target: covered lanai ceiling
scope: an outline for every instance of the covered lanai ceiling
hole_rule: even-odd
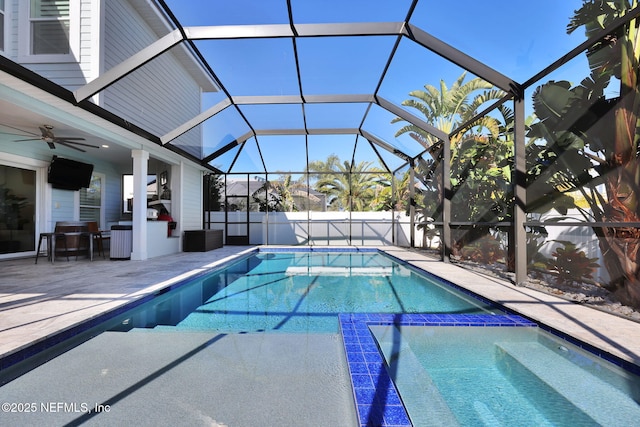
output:
[[[165,129],[146,129],[159,137],[161,143],[179,148],[216,170],[226,173],[304,173],[309,162],[326,160],[332,154],[355,165],[365,161],[393,172],[427,149],[407,133],[397,134],[402,125],[412,124],[444,141],[451,130],[425,120],[419,110],[407,104],[411,92],[429,85],[441,90],[441,82],[449,87],[465,72],[467,81],[477,76],[508,97],[520,92],[520,84],[584,40],[583,34],[568,36],[565,31],[569,16],[582,4],[579,0],[564,2],[544,0],[524,8],[524,2],[493,0],[482,2],[467,0],[452,3],[412,0],[263,0],[205,1],[156,0],[172,27],[158,27],[158,40],[74,92],[76,101],[81,102],[137,73],[144,73],[147,66],[169,52],[189,50],[197,57],[216,90],[205,93],[202,112],[179,126]],[[202,146],[194,146],[189,135],[194,132],[202,132]]]

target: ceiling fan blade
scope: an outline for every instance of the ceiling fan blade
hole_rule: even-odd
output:
[[[49,147],[49,148],[53,150],[54,149],[56,148],[53,142],[47,142],[45,141]]]
[[[42,139],[40,138],[31,138],[29,139],[24,139],[18,140],[14,140],[14,142],[32,141],[39,141]]]
[[[77,137],[57,137],[54,139],[58,140],[75,141],[80,141],[85,140],[85,138]]]
[[[21,132],[26,134],[31,135],[37,136],[37,134],[32,132],[28,131],[18,128],[4,124],[0,124],[1,127],[4,127]]]
[[[82,152],[86,152],[86,150],[84,150],[78,147],[69,144],[64,142],[65,141],[58,140],[57,143],[59,143],[59,144],[75,150]],[[49,145],[53,145],[52,143]]]
[[[21,134],[9,132],[7,132],[0,130],[0,134],[3,135],[9,135],[15,137],[27,137],[31,135],[29,135]]]
[[[64,138],[56,138],[56,142],[63,143],[73,144],[97,149],[100,148],[99,146],[83,143],[78,142]]]

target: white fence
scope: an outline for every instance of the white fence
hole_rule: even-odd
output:
[[[395,245],[409,248],[411,234],[409,217],[402,212],[274,212],[267,213],[258,212],[229,212],[228,217],[230,234],[237,235],[248,235],[250,244],[293,245],[347,245],[370,246]],[[551,240],[567,240],[572,242],[590,258],[598,258],[599,269],[593,276],[598,279],[608,281],[608,274],[604,266],[597,238],[589,226],[580,227],[555,225],[547,227],[548,234],[547,243],[540,249],[543,255],[551,258],[551,253],[559,244]],[[209,212],[212,229],[219,229],[225,231],[225,212]],[[423,231],[415,229],[414,244],[419,247],[423,245]],[[426,243],[436,248],[439,242],[437,237],[431,241],[427,238]],[[249,229],[246,224],[248,214]]]
[[[246,223],[248,214],[249,224],[248,234],[250,244],[293,245],[307,244],[316,245],[353,245],[368,246],[389,245],[410,246],[410,218],[403,213],[393,212],[272,212],[268,213],[258,212],[229,212],[227,218],[230,235],[247,235]],[[211,228],[225,230],[225,212],[209,212]],[[422,241],[422,231],[415,230],[415,244],[420,245]]]

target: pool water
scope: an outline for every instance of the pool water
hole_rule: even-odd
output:
[[[639,418],[640,387],[636,377],[541,334],[535,323],[520,317],[373,249],[340,252],[315,250],[301,251],[258,251],[226,262],[147,298],[147,303],[132,302],[137,308],[110,314],[107,321],[68,339],[75,342],[37,353],[36,360],[0,388],[0,400],[10,402],[61,402],[67,404],[108,407],[110,411],[72,411],[4,414],[6,425],[122,425],[135,420],[141,425],[206,425],[213,426],[314,425],[349,426],[516,425],[634,425]]]
[[[612,365],[604,364],[582,351],[536,328],[454,327],[370,326],[371,330],[384,356],[396,386],[414,426],[453,425],[495,426],[499,425],[538,426],[621,426],[636,425],[640,417],[640,379]]]
[[[266,253],[262,251],[223,270],[207,276],[134,312],[120,328],[153,328],[157,330],[213,330],[236,333],[245,332],[338,332],[338,313],[455,313],[464,314],[500,312],[496,307],[430,278],[377,252],[329,253],[308,252]]]

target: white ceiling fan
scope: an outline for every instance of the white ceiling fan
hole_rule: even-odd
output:
[[[14,140],[15,142],[30,141],[35,141],[42,140],[48,145],[51,150],[56,148],[55,144],[59,144],[85,153],[87,151],[79,147],[99,148],[99,146],[89,144],[80,142],[85,140],[85,138],[77,137],[58,137],[53,134],[53,125],[46,125],[38,126],[42,135],[38,137],[36,133],[30,132],[4,125],[5,126],[25,133],[34,135],[35,137],[26,139]]]

